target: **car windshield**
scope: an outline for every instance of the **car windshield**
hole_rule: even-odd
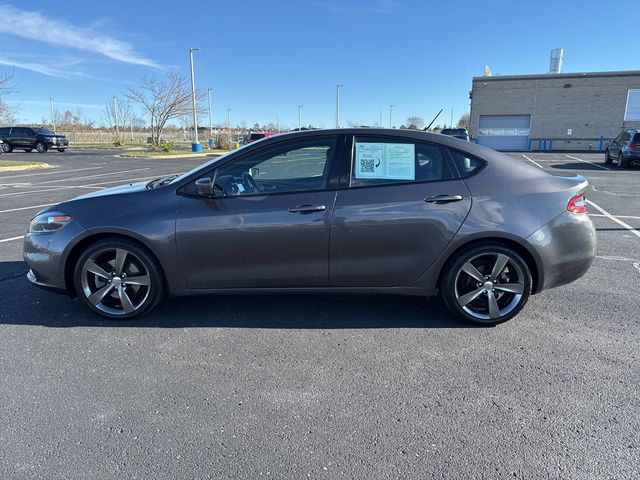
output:
[[[54,135],[54,132],[46,128],[35,128],[33,129],[36,134],[47,135]]]

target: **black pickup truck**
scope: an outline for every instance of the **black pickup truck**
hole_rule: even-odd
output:
[[[68,141],[65,135],[57,134],[46,128],[36,127],[2,127],[0,130],[0,138],[3,142],[2,147],[3,152],[10,153],[15,149],[22,150],[29,152],[35,149],[40,153],[44,153],[51,149],[56,149],[60,152],[64,152],[68,147]]]

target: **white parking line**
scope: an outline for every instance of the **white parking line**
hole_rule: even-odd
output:
[[[527,156],[527,155],[522,154],[523,157],[533,163],[540,168],[543,169],[542,165],[541,165]]]
[[[580,161],[584,163],[587,163],[592,165],[601,169],[607,170],[611,170],[610,168],[585,160],[566,154],[565,156],[572,159]]]
[[[633,234],[640,238],[640,232],[618,218],[612,215],[601,207],[596,204],[590,200],[587,200],[587,203],[594,207],[599,211],[606,217],[615,222],[629,231]]]
[[[43,175],[49,175],[62,173],[67,172],[76,172],[86,170],[90,170],[101,169],[104,167],[86,167],[88,168],[83,168],[71,170],[62,170],[45,172],[25,174],[6,176],[0,176],[0,179],[5,180],[3,179],[22,177],[26,176]]]
[[[617,218],[630,219],[640,219],[640,216],[620,215],[612,215]],[[596,217],[607,217],[607,215],[601,214],[589,214],[589,216]]]
[[[24,238],[24,235],[20,236],[3,239],[0,239],[0,243],[4,243],[12,241],[19,240]]]
[[[62,179],[58,179],[47,182],[49,183],[56,183],[68,181],[74,181],[94,178],[124,174],[127,173],[143,171],[152,169],[150,166],[145,168],[140,168],[136,169],[113,172],[100,174],[86,176],[76,177]]]
[[[39,208],[43,208],[49,206],[54,205],[54,203],[48,203],[50,204],[45,204],[30,206],[16,208],[3,210],[0,210],[0,213],[6,213],[10,212],[26,210]]]

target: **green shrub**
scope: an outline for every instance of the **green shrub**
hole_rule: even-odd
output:
[[[160,145],[162,146],[160,147],[165,153],[169,153],[173,148],[174,147],[174,143],[172,142],[166,142]]]
[[[113,145],[117,147],[122,146],[122,144],[121,140],[116,138],[113,142]]]

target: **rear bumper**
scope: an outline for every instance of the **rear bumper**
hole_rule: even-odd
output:
[[[594,226],[587,214],[577,214],[565,212],[535,232],[526,239],[530,246],[536,253],[541,262],[537,292],[572,282],[583,276],[591,266],[596,252],[596,234]]]

